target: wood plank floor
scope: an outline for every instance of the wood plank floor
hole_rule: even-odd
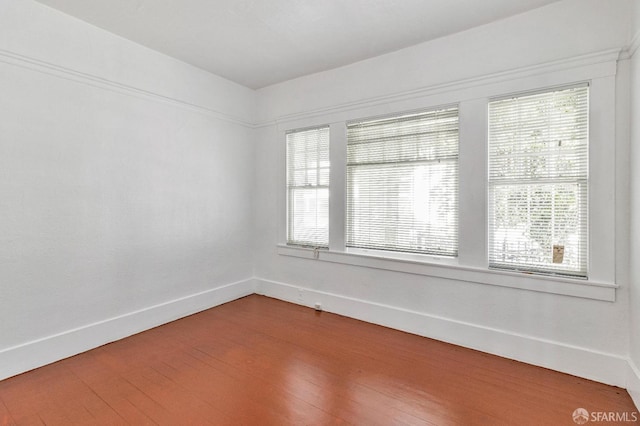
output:
[[[631,413],[637,410],[625,390],[339,316],[253,295],[162,326],[30,372],[0,382],[0,425],[134,424],[199,425],[321,425],[340,424],[373,425],[573,425],[572,412],[580,406],[590,411]]]

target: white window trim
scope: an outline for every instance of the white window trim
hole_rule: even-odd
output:
[[[513,73],[478,80],[476,85],[465,82],[447,85],[444,90],[424,90],[420,96],[413,93],[382,103],[377,101],[359,102],[357,107],[334,108],[323,113],[316,112],[279,122],[276,133],[280,141],[284,140],[284,132],[290,129],[330,124],[331,133],[330,238],[328,251],[286,246],[285,178],[282,174],[279,197],[279,237],[276,250],[279,255],[351,265],[496,286],[605,301],[615,301],[617,285],[615,280],[615,88],[616,60],[607,55],[607,60],[594,57],[593,62],[549,67],[534,67],[527,71],[519,70]],[[488,168],[487,147],[488,105],[489,99],[512,94],[580,83],[590,82],[590,132],[589,158],[599,160],[590,162],[589,202],[589,279],[582,279],[488,269],[487,172]],[[345,249],[346,122],[365,118],[421,109],[429,109],[457,103],[460,109],[459,193],[459,255],[457,259],[443,259],[433,256],[357,251]],[[278,143],[282,150],[280,158],[284,159],[284,143]],[[286,170],[283,160],[280,171]]]
[[[609,283],[574,279],[561,277],[529,274],[471,267],[450,264],[411,260],[394,257],[328,250],[319,250],[281,245],[277,245],[277,251],[279,255],[364,267],[459,281],[562,295],[605,301],[614,302],[617,285]]]
[[[558,267],[558,272],[553,272],[555,265],[533,265],[527,261],[525,262],[512,263],[508,262],[501,263],[495,260],[492,265],[491,259],[489,262],[492,269],[515,272],[520,270],[529,271],[535,274],[563,275],[569,278],[588,279],[589,267],[588,260],[589,256],[588,237],[589,198],[588,189],[589,185],[588,170],[585,175],[577,177],[571,177],[570,184],[586,183],[587,188],[584,204],[575,204],[586,206],[586,217],[587,231],[586,235],[581,235],[580,244],[586,252],[581,251],[580,256],[586,255],[584,265],[586,268],[582,270],[582,262],[578,267],[578,270],[574,265],[573,269],[565,271]],[[590,111],[588,110],[589,102],[589,84],[585,82],[581,82],[567,86],[544,88],[540,90],[529,91],[506,96],[494,97],[489,100],[489,103],[496,102],[510,102],[514,99],[523,99],[527,103],[527,97],[536,95],[543,96],[554,96],[554,94],[563,91],[576,89],[586,91],[587,123]],[[493,189],[510,187],[521,182],[512,177],[506,181],[499,179],[492,181],[489,177],[488,193]],[[555,178],[551,178],[546,181],[557,185],[559,179]],[[588,130],[587,128],[586,139],[587,148],[589,145]],[[489,202],[488,210],[489,216],[493,207]],[[587,152],[586,157],[586,165],[588,166],[590,160]],[[556,155],[552,152],[545,152],[545,155]],[[489,154],[488,158],[489,166],[491,166],[491,157]],[[491,117],[489,116],[487,120],[490,126]],[[500,160],[499,156],[495,158],[496,163]],[[489,257],[491,257],[491,248],[489,248]],[[492,198],[488,194],[488,201]],[[534,178],[529,182],[534,183]],[[487,146],[491,144],[489,140]]]
[[[286,219],[287,223],[286,237],[288,245],[305,247],[328,248],[328,240],[326,245],[322,244],[313,244],[317,242],[297,240],[294,239],[292,235],[294,227],[293,223],[295,219],[291,214],[291,206],[293,202],[291,199],[291,194],[294,187],[290,186],[290,176],[288,176],[290,164],[289,165],[288,150],[289,143],[288,139],[288,135],[293,134],[312,131],[329,130],[329,126],[320,126],[311,128],[297,129],[286,132],[285,137],[287,146],[285,149],[287,173],[287,193],[286,197],[287,207]],[[329,190],[329,186],[321,184],[319,173],[316,177],[317,181],[315,185],[309,185],[308,187],[318,190],[320,188]],[[318,158],[318,164],[316,164],[316,174],[320,169]],[[327,239],[329,238],[328,231],[327,233]],[[297,189],[302,188],[298,186]],[[319,151],[319,148],[315,148]]]
[[[395,257],[395,254],[401,252],[401,257],[410,259],[415,257],[414,255],[447,259],[448,258],[457,258],[458,254],[458,241],[457,228],[459,204],[457,198],[458,192],[458,185],[457,178],[459,174],[457,170],[459,166],[458,150],[459,120],[459,105],[457,104],[439,106],[435,108],[423,109],[415,111],[406,111],[399,113],[374,117],[367,117],[350,122],[346,122],[345,125],[348,135],[350,126],[358,127],[361,123],[380,122],[377,120],[384,120],[387,124],[392,123],[397,124],[399,119],[404,119],[409,115],[415,114],[422,117],[417,119],[424,125],[432,125],[433,120],[437,122],[442,118],[443,113],[450,119],[455,116],[456,122],[456,132],[455,159],[452,152],[447,152],[447,158],[432,158],[428,161],[442,161],[450,165],[455,165],[456,173],[455,181],[448,188],[453,188],[455,192],[455,206],[456,220],[455,229],[453,233],[448,230],[442,230],[441,238],[450,238],[453,244],[448,250],[444,250],[442,254],[428,253],[430,251],[437,251],[434,247],[427,248],[424,253],[409,250],[403,251],[402,250],[394,251],[391,247],[392,245],[385,241],[386,247],[377,249],[370,247],[364,247],[368,244],[355,241],[360,239],[356,231],[352,229],[352,236],[354,240],[351,244],[347,246],[346,250],[350,252],[365,252],[363,253],[375,252],[386,253],[386,249],[390,251],[391,257]],[[402,160],[398,159],[394,160],[389,160],[385,157],[378,166],[377,172],[380,173],[390,165],[400,165],[406,167]],[[361,160],[357,160],[347,168],[347,176],[349,173],[349,167],[355,172],[364,169]],[[354,211],[354,229],[356,228],[355,222],[357,215]],[[348,211],[346,214],[347,226],[349,224]],[[363,189],[369,187],[369,184],[363,184]],[[347,138],[347,150],[349,146],[348,136]],[[348,183],[347,185],[347,196],[349,192]],[[405,244],[410,242],[408,240],[404,240]],[[365,169],[371,165],[364,165]],[[398,246],[398,249],[402,246],[401,242]],[[422,114],[428,114],[427,118]],[[450,254],[443,253],[448,251]],[[349,240],[348,234],[346,239]]]

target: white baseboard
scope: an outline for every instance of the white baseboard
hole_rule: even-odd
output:
[[[626,388],[636,406],[639,412],[640,410],[640,369],[635,365],[633,361],[629,360],[629,363],[627,377],[627,383]]]
[[[256,278],[256,293],[305,306],[313,307],[316,302],[322,303],[322,310],[404,331],[414,334],[466,347],[604,383],[626,388],[629,364],[627,359],[616,355],[514,333],[395,307],[304,288],[283,283]]]
[[[301,305],[312,307],[317,302],[322,303],[323,310],[446,342],[609,384],[627,388],[636,405],[640,409],[640,371],[631,361],[619,356],[509,332],[367,301],[309,289],[278,282],[255,278],[233,283],[81,327],[0,351],[0,380],[4,379],[86,351],[212,307],[256,293]]]
[[[84,326],[6,349],[0,351],[0,380],[28,371],[33,369],[83,352],[195,313],[255,293],[255,282],[252,278],[184,297]]]

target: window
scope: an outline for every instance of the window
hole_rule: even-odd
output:
[[[545,273],[551,273],[582,277],[587,277],[588,137],[588,86],[583,86],[492,101],[489,105],[489,263],[491,267]]]
[[[407,114],[395,117],[348,123],[347,128],[347,170],[346,247],[384,250],[446,256],[458,256],[458,108],[448,108],[439,110]]]
[[[616,244],[621,230],[615,218],[624,213],[624,201],[615,195],[621,191],[616,182],[626,169],[616,167],[625,148],[624,138],[616,137],[617,54],[609,52],[576,62],[573,58],[564,65],[524,68],[471,82],[467,80],[390,96],[383,101],[378,98],[283,116],[277,121],[279,161],[278,174],[286,174],[287,134],[299,129],[331,128],[329,146],[331,171],[329,189],[328,250],[313,250],[315,244],[300,245],[288,244],[293,235],[288,219],[286,179],[277,191],[278,222],[277,254],[374,270],[394,271],[428,277],[609,301],[616,301]]]
[[[328,247],[329,213],[329,179],[330,175],[329,154],[329,127],[291,131],[286,134],[287,188],[287,219],[288,225],[287,240],[288,244],[318,247]]]

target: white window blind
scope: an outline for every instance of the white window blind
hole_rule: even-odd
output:
[[[287,168],[287,219],[288,223],[287,242],[289,244],[319,247],[328,247],[329,225],[329,181],[330,175],[329,152],[329,126],[319,128],[291,131],[286,134]]]
[[[348,247],[385,250],[448,256],[458,256],[458,108],[448,108],[439,110],[407,114],[395,117],[349,123],[347,129],[347,228],[346,243]]]
[[[489,262],[491,267],[583,277],[587,277],[588,217],[588,86],[583,86],[492,101],[489,105]]]

